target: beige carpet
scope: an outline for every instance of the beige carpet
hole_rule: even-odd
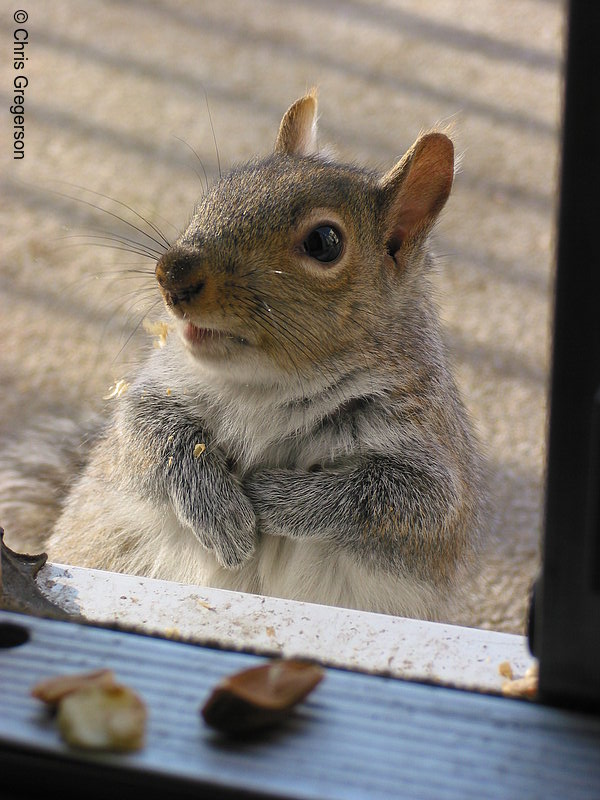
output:
[[[157,295],[150,275],[131,280],[115,272],[144,262],[134,256],[69,237],[95,230],[124,231],[116,219],[48,191],[78,196],[136,222],[124,202],[161,227],[169,237],[185,223],[204,180],[197,154],[210,177],[218,173],[209,110],[222,167],[271,148],[281,114],[308,86],[319,85],[322,139],[332,143],[340,158],[388,169],[424,127],[453,121],[462,164],[450,202],[437,231],[436,247],[441,256],[439,296],[462,387],[489,456],[497,515],[494,540],[468,610],[458,622],[521,632],[529,587],[537,568],[543,474],[553,230],[557,162],[563,8],[551,0],[336,0],[122,1],[27,0],[28,21],[20,27],[5,13],[2,19],[3,81],[0,400],[2,404],[1,434],[27,426],[39,410],[78,411],[100,406],[107,387],[136,361],[145,335],[135,327]],[[9,114],[13,78],[24,74],[29,81],[25,91],[25,159],[14,162]],[[15,71],[9,57],[16,27],[28,30],[25,70]],[[19,547],[19,530],[7,530],[8,543]],[[113,203],[73,185],[115,198]]]

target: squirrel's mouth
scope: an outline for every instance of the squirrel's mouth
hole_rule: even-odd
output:
[[[214,342],[221,342],[224,340],[232,340],[240,344],[247,344],[247,340],[229,332],[211,328],[206,328],[197,326],[188,321],[183,328],[183,337],[186,343],[193,347],[201,347],[206,344]]]
[[[183,334],[185,339],[192,344],[198,344],[210,337],[220,336],[220,332],[206,328],[202,328],[188,322],[184,327]]]

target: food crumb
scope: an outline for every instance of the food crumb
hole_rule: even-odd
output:
[[[504,682],[502,686],[502,694],[509,697],[517,697],[529,699],[533,699],[537,698],[539,678],[539,669],[537,663],[533,663],[527,670],[524,677],[518,678],[514,680],[510,679]]]
[[[170,327],[168,323],[159,321],[157,322],[151,322],[145,319],[144,324],[144,330],[151,335],[155,336],[154,347],[159,349],[165,346]]]
[[[101,399],[107,400],[112,399],[120,396],[129,389],[129,383],[123,379],[121,379],[112,384],[109,388],[109,393]]]
[[[537,677],[533,677],[506,681],[502,686],[502,695],[509,697],[517,697],[533,699],[537,696],[538,685],[538,681]]]
[[[199,458],[205,451],[207,446],[203,443],[197,443],[194,447],[193,454],[195,458]]]
[[[170,387],[166,389],[166,394],[167,396],[171,396],[172,392],[172,390]]]
[[[531,678],[539,676],[539,665],[536,661],[526,670],[525,674],[525,678]]]
[[[513,673],[511,665],[509,661],[504,661],[499,665],[498,670],[499,674],[507,679],[512,680],[513,678]]]

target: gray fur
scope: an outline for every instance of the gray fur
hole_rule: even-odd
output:
[[[398,614],[437,618],[458,593],[466,570],[475,568],[483,529],[484,490],[478,446],[452,376],[428,279],[431,261],[426,238],[451,189],[452,145],[443,134],[425,134],[384,179],[354,167],[334,164],[298,150],[314,143],[316,99],[311,95],[297,102],[285,116],[273,156],[241,166],[219,181],[201,200],[186,231],[159,260],[156,273],[173,329],[164,347],[148,359],[126,393],[116,399],[113,415],[67,499],[47,544],[51,558],[102,568]],[[335,264],[318,264],[303,251],[301,243],[316,224],[336,225],[345,245]]]

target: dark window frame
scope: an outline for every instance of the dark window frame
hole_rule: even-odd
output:
[[[543,702],[599,708],[600,704],[600,246],[600,96],[596,78],[600,62],[600,6],[587,0],[572,0],[568,5],[561,172],[554,307],[553,340],[542,570],[535,590],[530,637],[531,648],[540,661],[540,695]]]

